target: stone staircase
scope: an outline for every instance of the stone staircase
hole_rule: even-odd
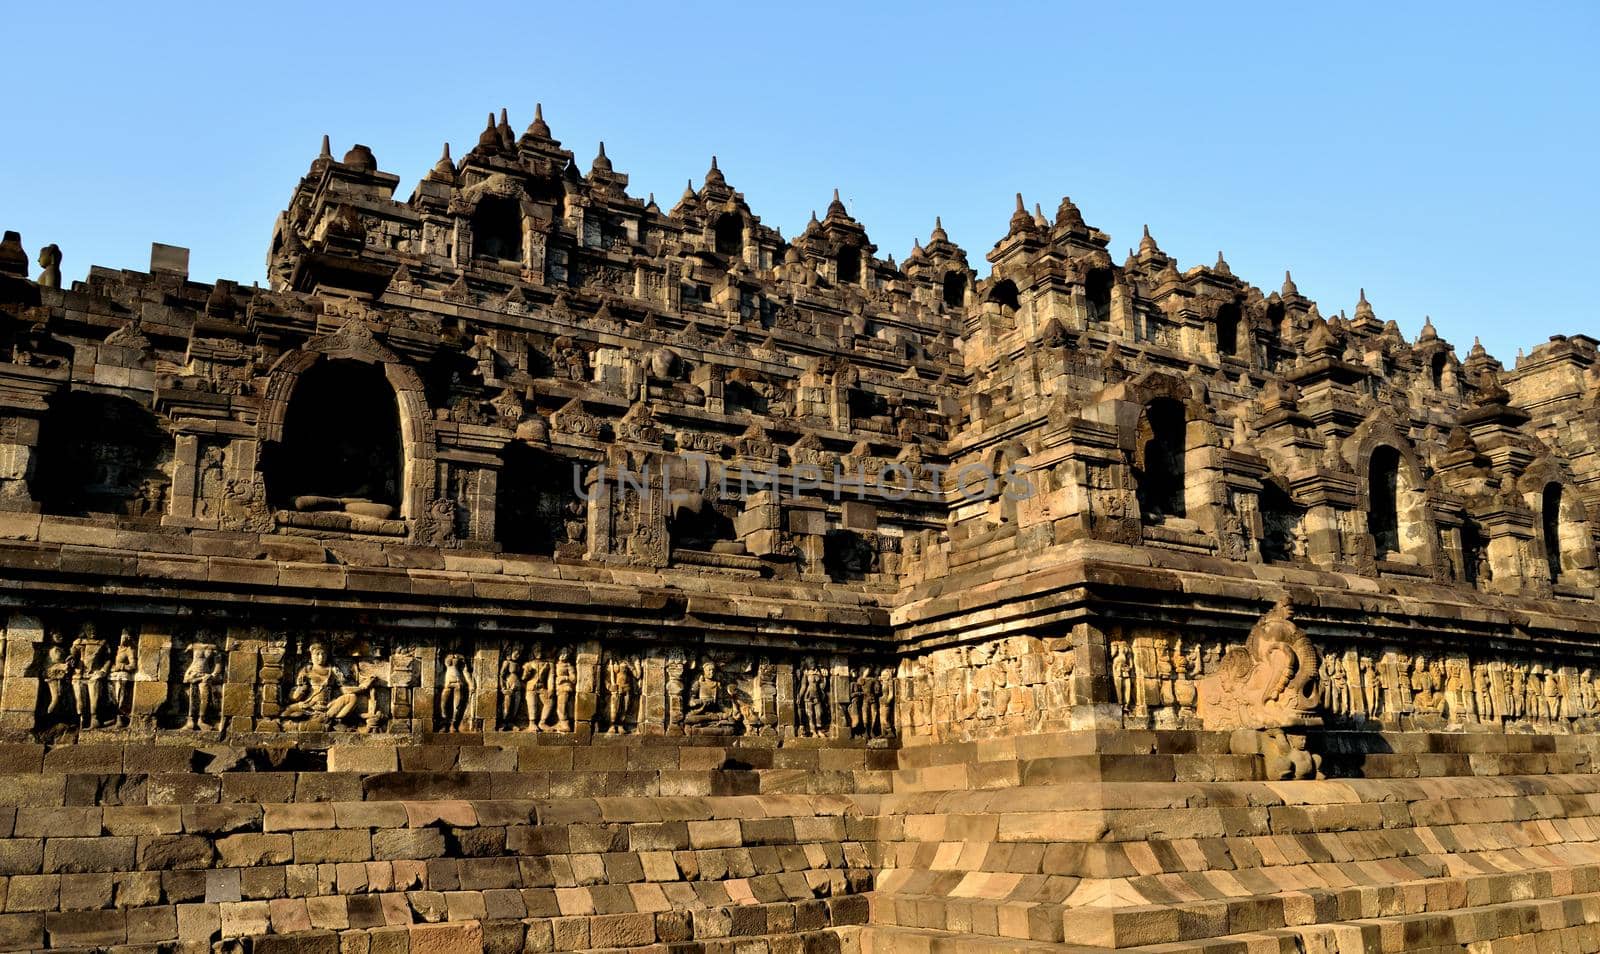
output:
[[[1377,739],[1328,733],[1311,741],[1333,778],[1315,781],[1261,782],[1256,758],[1225,755],[1226,736],[1202,733],[1082,732],[905,748],[894,776],[894,793],[878,799],[880,841],[869,925],[854,932],[862,951],[1090,950],[1252,952],[1600,950],[1600,776],[1591,774],[1593,740],[1577,736],[1394,734]]]
[[[232,952],[618,951],[684,954],[1105,952],[1445,952],[1600,951],[1600,782],[1589,737],[1411,733],[1360,737],[1335,732],[1313,737],[1329,779],[1262,782],[1256,757],[1225,755],[1226,738],[1209,732],[1055,732],[993,741],[908,746],[898,751],[831,742],[624,737],[572,743],[536,736],[437,736],[415,746],[344,736],[310,738],[295,747],[119,743],[0,747],[0,949]]]
[[[442,737],[420,746],[332,743],[323,749],[126,744],[0,747],[0,789],[9,793],[0,823],[0,950],[51,950],[326,952],[587,950],[788,952],[840,950],[839,927],[866,921],[873,822],[850,792],[887,791],[892,752],[864,747],[703,743],[697,739],[596,740],[582,745],[544,744],[545,738]]]

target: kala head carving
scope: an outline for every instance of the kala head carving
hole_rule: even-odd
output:
[[[1307,635],[1291,620],[1288,601],[1280,601],[1254,625],[1243,648],[1236,648],[1226,653],[1217,671],[1200,682],[1198,714],[1206,729],[1269,728],[1315,724],[1318,720],[1315,711],[1320,699],[1318,654]]]

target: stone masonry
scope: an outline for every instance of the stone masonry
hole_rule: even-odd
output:
[[[716,164],[669,209],[633,197],[602,146],[585,173],[538,113],[519,137],[502,110],[458,163],[448,149],[404,202],[368,147],[316,156],[272,230],[268,288],[189,281],[186,249],[154,245],[148,273],[99,269],[66,284],[55,244],[30,257],[14,231],[0,248],[0,949],[363,954],[487,950],[735,954],[1133,951],[1147,954],[1600,951],[1600,341],[1558,336],[1506,368],[1476,344],[1463,356],[1428,323],[1411,342],[1361,294],[1351,314],[1323,315],[1289,278],[1268,294],[1217,263],[1181,270],[1148,233],[1120,265],[1069,198],[1049,217],[1020,198],[982,278],[939,225],[900,262],[883,256],[837,197],[791,241],[760,221]]]

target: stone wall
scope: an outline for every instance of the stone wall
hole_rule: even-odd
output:
[[[0,808],[0,948],[166,951],[628,950],[658,952],[1137,950],[1597,950],[1592,757],[1600,693],[1596,341],[1558,336],[1508,369],[1476,345],[1463,356],[1428,322],[1409,340],[1367,300],[1328,318],[1292,282],[1264,291],[1217,263],[1181,270],[1148,233],[1120,266],[1070,198],[1049,218],[1020,199],[981,279],[939,224],[899,262],[879,250],[837,197],[791,240],[762,222],[716,164],[669,209],[635,197],[603,149],[584,174],[539,115],[519,137],[502,112],[458,162],[447,152],[404,201],[367,146],[317,155],[274,226],[267,287],[190,281],[185,250],[155,246],[149,273],[96,268],[65,284],[54,245],[36,282],[17,234],[0,241],[0,768],[16,804]]]

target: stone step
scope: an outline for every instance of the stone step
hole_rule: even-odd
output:
[[[1021,736],[1000,740],[907,746],[901,749],[893,783],[896,792],[952,790],[1034,784],[1054,778],[1079,781],[1223,781],[1265,777],[1265,764],[1256,756],[1229,755],[1227,733],[1130,732],[1125,734],[1069,732]],[[1485,751],[1347,751],[1353,742],[1331,733],[1311,736],[1307,748],[1322,757],[1322,775],[1329,778],[1401,779],[1464,776],[1477,777],[1587,773],[1600,761],[1582,737],[1511,736],[1480,734],[1460,736],[1464,750],[1480,745]],[[1417,743],[1421,740],[1396,737],[1395,741]]]
[[[8,805],[94,804],[109,800],[167,804],[226,801],[342,801],[447,798],[507,799],[608,797],[723,797],[747,795],[826,795],[881,794],[891,791],[890,772],[825,772],[794,769],[743,770],[687,770],[622,772],[488,771],[406,771],[371,774],[356,772],[227,772],[214,774],[189,772],[107,773],[0,774],[0,785],[8,794]]]
[[[839,932],[850,942],[855,943],[858,954],[1103,954],[1103,949],[1006,937],[987,936],[969,933],[944,931],[906,926],[870,923],[859,927],[843,929]]]
[[[1534,899],[1506,898],[1492,903],[1417,911],[1386,908],[1392,901],[1334,896],[1243,899],[1227,905],[1177,905],[1113,911],[968,898],[903,897],[890,899],[876,892],[870,895],[871,921],[858,931],[862,951],[998,951],[1003,950],[1077,952],[1116,950],[1139,954],[1175,954],[1193,951],[1219,953],[1273,951],[1301,954],[1452,952],[1508,951],[1600,951],[1600,894],[1585,893]],[[1327,916],[1326,921],[1285,924],[1270,915],[1288,909],[1287,902],[1299,902],[1298,916]]]
[[[997,872],[1147,880],[1159,894],[1172,889],[1179,897],[1194,890],[1193,880],[1221,872],[1226,880],[1279,869],[1299,869],[1307,885],[1338,884],[1371,876],[1366,873],[1340,874],[1341,866],[1399,859],[1410,866],[1426,862],[1430,868],[1414,876],[1433,876],[1444,860],[1493,859],[1485,863],[1506,870],[1600,861],[1600,823],[1592,796],[1573,802],[1565,818],[1528,804],[1531,799],[1501,798],[1489,812],[1477,805],[1424,824],[1407,815],[1404,805],[1375,804],[1287,810],[1287,815],[1263,807],[1207,811],[1068,811],[1041,804],[1038,811],[909,815],[883,814],[875,820],[874,864],[883,868],[948,872]],[[1163,889],[1161,877],[1191,882]]]
[[[1087,754],[958,763],[894,771],[890,781],[893,792],[958,791],[1085,782],[1217,782],[1261,780],[1263,763],[1255,756],[1213,755],[1150,756]]]
[[[280,899],[89,912],[31,917],[0,915],[9,930],[0,935],[5,950],[128,950],[122,945],[149,945],[170,951],[175,942],[199,951],[240,950],[264,954],[340,953],[351,950],[416,951],[477,951],[519,954],[524,951],[649,952],[726,949],[730,951],[840,951],[841,945],[834,928],[864,924],[869,906],[863,896],[772,902],[700,903],[693,896],[645,901],[627,911],[610,913],[566,901],[547,903],[542,911],[520,901],[515,891],[454,892],[415,901],[400,893],[366,896],[363,903],[344,905],[318,903],[332,899]]]
[[[730,770],[790,769],[823,772],[882,771],[896,768],[895,751],[845,739],[775,739],[760,736],[740,737],[734,742],[697,737],[638,736],[634,735],[580,737],[517,733],[435,737],[452,741],[405,745],[382,736],[324,735],[319,743],[284,747],[283,738],[263,739],[262,744],[222,744],[193,734],[172,733],[158,742],[105,741],[64,744],[0,743],[0,773],[144,772],[299,771],[328,770],[371,774],[401,771],[599,771]]]

